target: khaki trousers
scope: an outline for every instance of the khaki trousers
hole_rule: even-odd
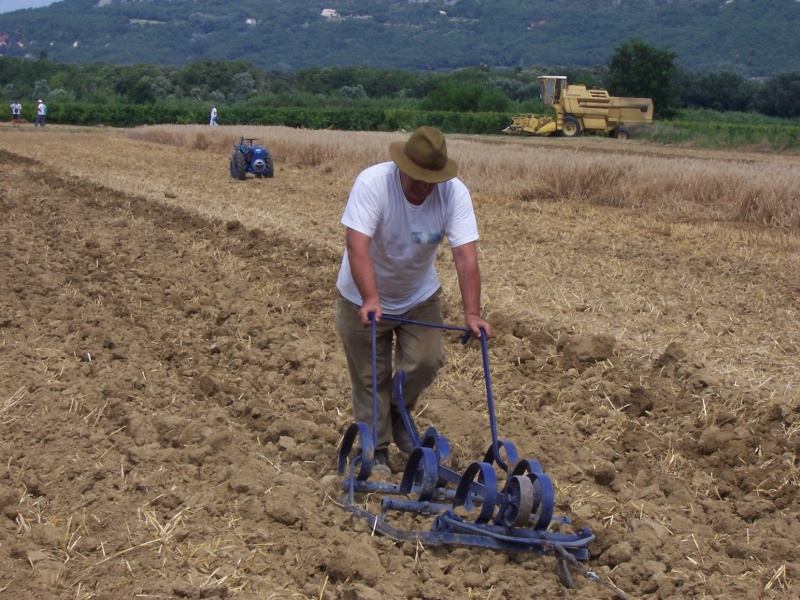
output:
[[[392,440],[392,424],[401,422],[396,402],[392,397],[393,371],[404,370],[403,401],[410,412],[417,402],[421,393],[432,384],[444,363],[444,351],[441,334],[441,329],[397,322],[383,317],[376,325],[376,341],[378,406],[377,441],[376,449],[386,448]],[[372,331],[372,327],[362,325],[358,318],[359,306],[339,295],[335,311],[335,323],[343,344],[352,386],[351,399],[355,421],[364,423],[373,428]],[[439,298],[440,290],[403,315],[392,315],[405,319],[442,325],[443,319]]]

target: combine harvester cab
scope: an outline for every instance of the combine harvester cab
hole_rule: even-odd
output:
[[[653,123],[653,102],[648,98],[611,97],[606,90],[600,89],[592,90],[583,85],[568,84],[566,76],[540,76],[538,79],[544,106],[552,108],[556,114],[555,118],[530,114],[516,115],[512,120],[512,124],[502,131],[510,134],[548,136],[577,137],[584,133],[604,133],[619,139],[627,139],[631,136],[628,126]]]

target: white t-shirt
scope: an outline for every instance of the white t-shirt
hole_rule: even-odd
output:
[[[19,115],[21,111],[21,104],[17,103],[11,103],[10,107],[12,111],[12,115]]]
[[[394,162],[385,162],[366,169],[356,178],[341,220],[342,224],[371,238],[370,251],[383,311],[387,314],[402,314],[432,295],[440,286],[434,266],[438,245],[447,237],[452,248],[478,240],[478,230],[470,194],[463,182],[456,178],[439,184],[420,206],[413,205],[406,200],[401,187],[399,170]],[[351,273],[348,254],[345,250],[337,281],[337,288],[346,299],[360,306],[362,299]]]

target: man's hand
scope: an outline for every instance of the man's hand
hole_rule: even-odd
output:
[[[479,315],[472,314],[466,316],[465,321],[467,328],[469,328],[473,336],[477,339],[481,338],[482,332],[485,332],[487,340],[493,336],[493,330],[490,324]]]
[[[367,326],[371,325],[370,314],[374,312],[374,318],[376,323],[379,322],[382,315],[382,311],[379,298],[373,299],[364,299],[363,303],[358,312],[359,319],[363,325]]]

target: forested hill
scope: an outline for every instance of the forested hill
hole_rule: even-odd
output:
[[[605,63],[617,46],[635,36],[651,45],[675,51],[678,65],[692,71],[730,71],[752,77],[800,71],[800,0],[381,0],[236,0],[63,0],[47,7],[0,14],[0,54],[39,58],[44,51],[53,60],[72,63],[85,62],[179,64],[207,59],[247,61],[264,69],[294,70],[311,67],[352,66],[436,71],[483,65],[493,68],[566,65],[589,66]]]

